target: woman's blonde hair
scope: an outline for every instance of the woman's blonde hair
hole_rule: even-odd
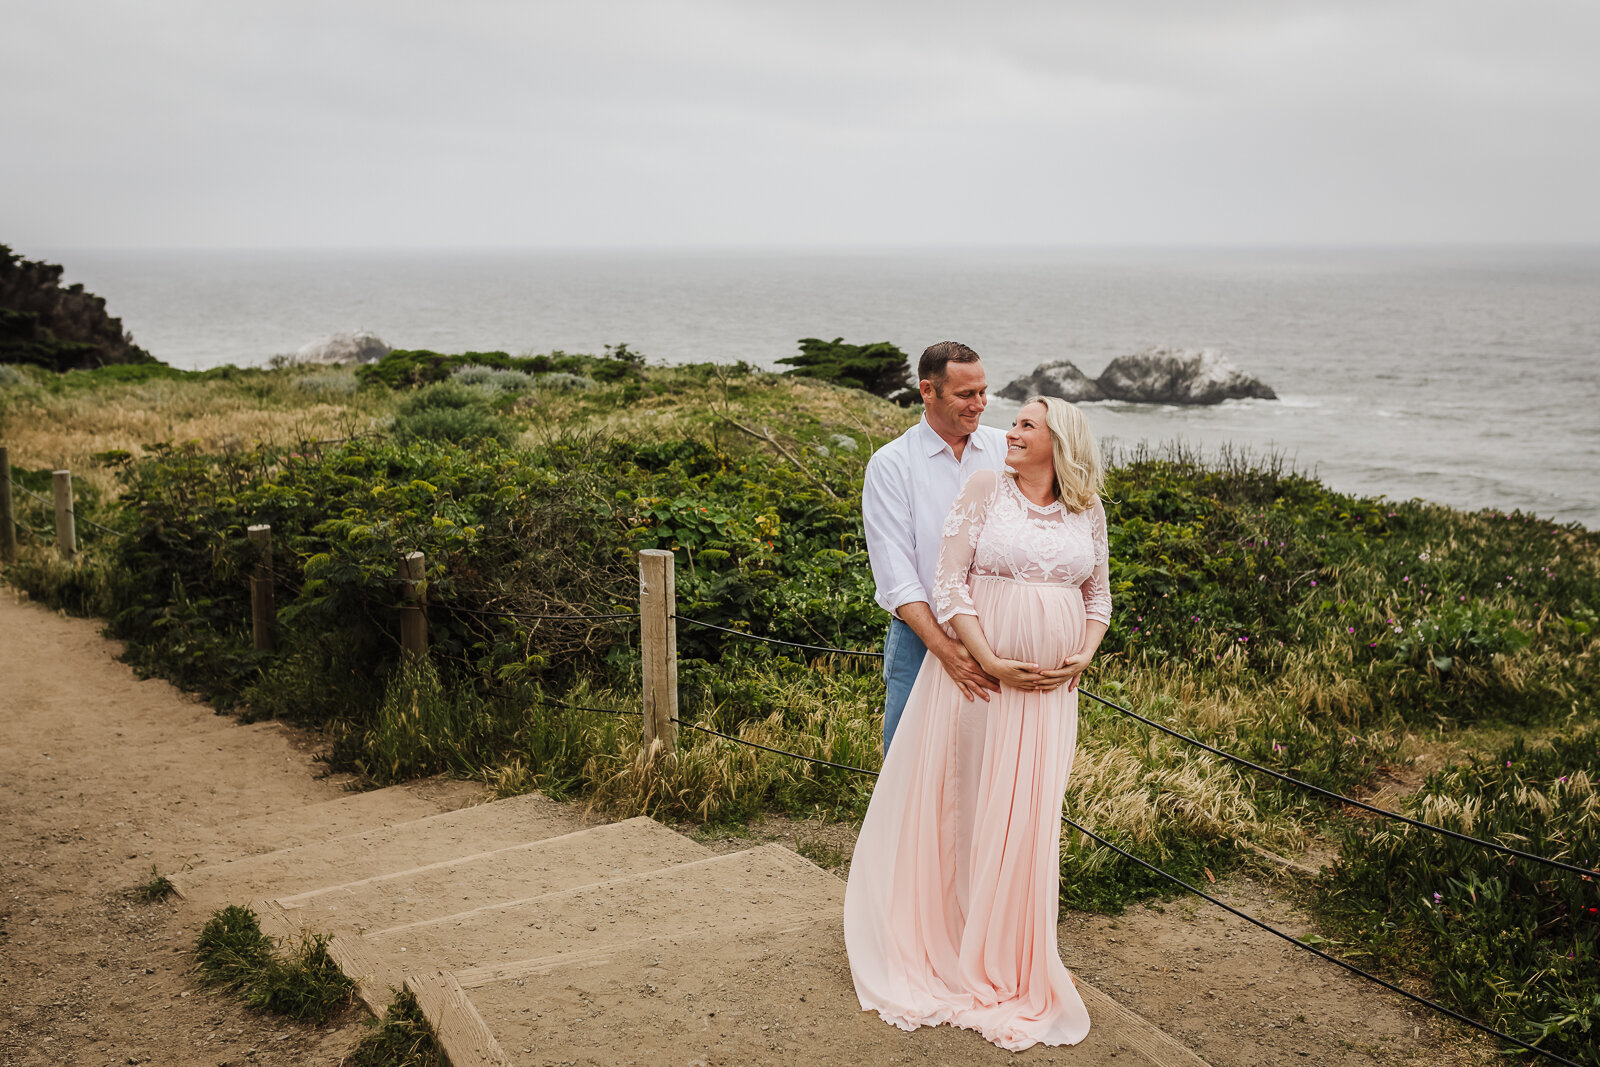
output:
[[[1097,443],[1085,417],[1076,406],[1058,397],[1033,395],[1024,404],[1042,403],[1046,410],[1045,422],[1052,438],[1054,475],[1053,488],[1056,498],[1072,511],[1083,511],[1091,508],[1103,491],[1104,479],[1103,463]]]

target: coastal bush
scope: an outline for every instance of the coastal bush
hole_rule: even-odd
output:
[[[458,384],[475,387],[488,394],[505,393],[522,393],[531,390],[535,383],[534,377],[521,371],[511,370],[502,370],[475,364],[469,364],[455,368],[449,380]]]
[[[438,442],[459,443],[475,439],[490,440],[506,445],[512,437],[510,428],[486,407],[483,392],[452,382],[445,382],[422,389],[401,403],[391,430],[398,440],[426,440]]]
[[[541,389],[548,389],[568,391],[594,389],[597,384],[595,380],[581,375],[556,371],[531,376],[535,386]]]
[[[352,370],[341,368],[317,374],[304,375],[293,380],[296,388],[313,395],[333,397],[347,397],[353,395],[359,386],[359,382]]]
[[[1395,973],[1417,975],[1458,1010],[1581,1063],[1600,1064],[1600,873],[1587,877],[1520,860],[1409,826],[1361,819],[1345,821],[1340,827],[1340,859],[1316,898],[1317,914],[1333,935]],[[1481,758],[1434,773],[1407,804],[1407,814],[1427,822],[1584,867],[1600,869],[1600,727],[1580,725],[1533,743],[1519,737],[1491,758]]]
[[[779,364],[794,368],[783,373],[787,375],[813,378],[866,391],[904,406],[920,401],[906,353],[888,342],[860,345],[845,343],[841,337],[830,342],[814,338],[805,338],[798,341],[801,354],[777,360]]]
[[[359,367],[356,372],[363,383],[380,383],[395,388],[443,382],[463,367],[477,367],[535,375],[557,372],[567,373],[606,383],[637,381],[644,365],[644,355],[631,351],[626,344],[606,345],[603,355],[571,354],[557,350],[548,354],[514,357],[500,351],[445,354],[428,350],[394,350],[379,360]]]

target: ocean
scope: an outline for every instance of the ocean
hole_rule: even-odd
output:
[[[395,348],[594,352],[619,341],[657,361],[736,361],[771,367],[805,336],[893,342],[913,356],[937,340],[959,339],[983,354],[993,390],[1045,360],[1068,358],[1093,377],[1114,357],[1159,345],[1216,349],[1274,388],[1281,399],[1192,408],[1106,403],[1085,406],[1096,432],[1119,446],[1179,442],[1211,452],[1224,445],[1280,454],[1339,490],[1442,502],[1461,508],[1515,510],[1600,528],[1600,247],[1569,248],[1434,248],[723,250],[227,252],[27,251],[66,265],[67,278],[104,297],[138,342],[166,362],[187,368],[259,363],[337,330],[371,329]],[[984,421],[1007,426],[1017,405],[996,399]]]

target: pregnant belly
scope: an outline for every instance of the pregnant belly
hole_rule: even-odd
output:
[[[1084,604],[1080,586],[1060,584],[1030,584],[995,578],[973,578],[971,585],[973,599],[985,636],[996,655],[1004,658],[1038,663],[1047,667],[1057,666],[1068,656],[1083,647],[1085,632]]]

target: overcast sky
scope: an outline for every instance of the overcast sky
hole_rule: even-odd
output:
[[[859,0],[568,2],[140,2],[0,0],[0,240],[25,253],[63,248],[444,246],[1600,242],[1600,4],[1593,0],[1136,0],[996,4]]]

